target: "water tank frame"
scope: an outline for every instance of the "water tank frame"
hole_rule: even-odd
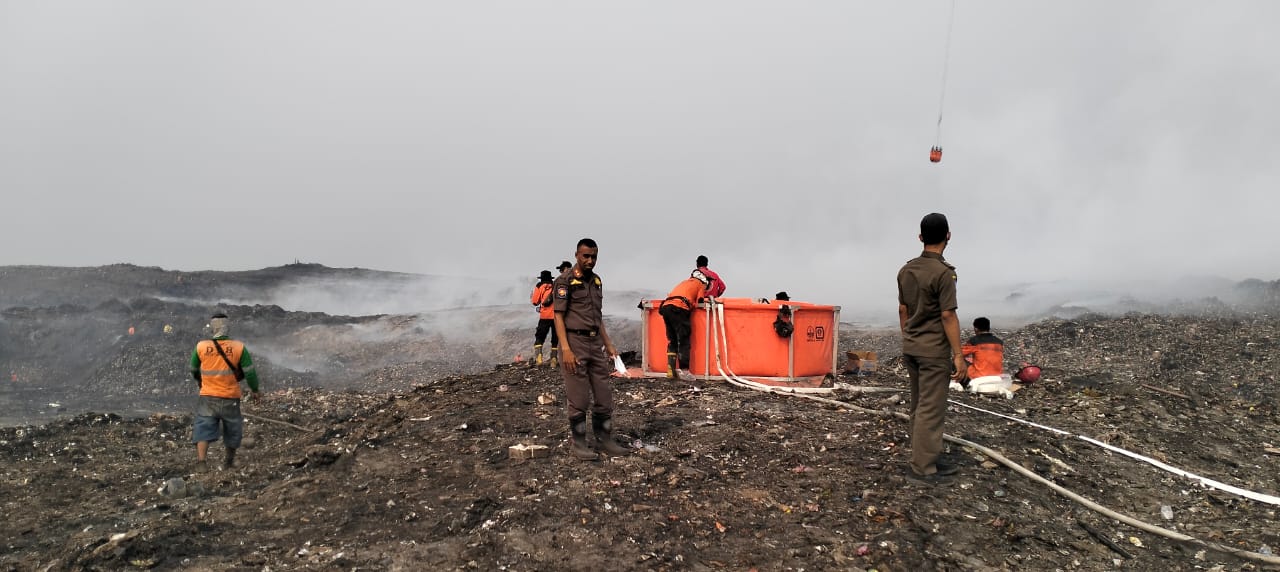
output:
[[[811,365],[807,371],[797,373],[796,358],[797,354],[796,339],[805,340],[814,333],[798,325],[786,343],[786,372],[776,372],[772,375],[763,375],[758,372],[743,371],[727,358],[730,352],[721,346],[721,355],[726,357],[725,373],[774,385],[804,384],[811,385],[837,371],[839,340],[839,306],[827,306],[795,301],[735,299],[729,299],[733,305],[727,307],[720,299],[715,302],[722,309],[745,309],[775,313],[784,304],[792,311],[792,324],[802,324],[807,320],[806,313],[811,316],[818,312],[831,315],[830,332],[822,332],[819,341],[830,345],[831,361],[815,371]],[[718,327],[714,321],[715,315],[708,301],[704,300],[699,303],[691,318],[693,344],[689,374],[696,380],[724,380],[715,362],[715,351],[711,339],[712,327]],[[651,342],[658,338],[665,340],[665,331],[660,317],[655,317],[662,300],[642,300],[640,304],[641,314],[641,370],[644,377],[666,377],[665,367],[657,370],[657,363],[665,363],[666,347],[651,347]],[[735,347],[732,323],[733,315],[725,317],[729,347]],[[661,328],[661,333],[653,334],[651,327]],[[771,327],[767,335],[776,336]]]

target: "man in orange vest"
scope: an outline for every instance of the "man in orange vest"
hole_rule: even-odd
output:
[[[1003,341],[990,332],[990,320],[985,317],[978,317],[973,323],[975,334],[962,347],[962,353],[969,364],[967,371],[967,379],[962,380],[964,385],[968,386],[969,382],[984,377],[993,376],[1000,377],[1003,372]]]
[[[668,366],[667,377],[674,379],[680,375],[682,369],[689,367],[691,347],[691,320],[692,312],[700,299],[706,297],[711,280],[700,270],[694,270],[688,278],[682,281],[674,287],[659,307],[659,313],[663,318],[667,339],[667,358]]]
[[[533,353],[535,366],[543,365],[543,345],[549,331],[551,339],[550,362],[553,368],[557,363],[557,351],[558,337],[554,327],[554,312],[552,306],[552,272],[543,269],[540,274],[538,283],[531,292],[530,301],[537,311],[539,316],[539,320],[535,330]]]
[[[192,374],[200,387],[193,429],[193,441],[196,445],[198,461],[203,468],[209,444],[222,437],[226,448],[224,468],[234,468],[235,455],[243,440],[244,420],[240,410],[241,391],[240,380],[246,380],[251,391],[250,401],[260,398],[258,377],[250,355],[242,342],[229,338],[229,327],[227,314],[219,313],[212,316],[209,323],[212,333],[211,339],[201,340],[196,346],[190,361]]]

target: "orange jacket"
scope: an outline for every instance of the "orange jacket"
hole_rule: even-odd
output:
[[[699,300],[705,296],[706,288],[698,279],[692,278],[688,278],[675,286],[664,301],[662,305],[674,305],[685,309],[692,310]]]
[[[199,359],[199,373],[201,377],[200,395],[222,398],[239,399],[242,395],[241,388],[228,361],[239,366],[244,352],[244,343],[229,339],[219,339],[218,342],[226,356],[226,361],[213,346],[213,340],[202,340],[197,344],[195,352]]]
[[[554,312],[552,306],[552,283],[540,283],[536,285],[531,293],[530,302],[538,309],[539,319],[554,319]]]
[[[970,379],[987,376],[1000,376],[1003,372],[1003,342],[997,337],[986,332],[970,338],[962,348],[962,354],[971,363],[966,373]]]

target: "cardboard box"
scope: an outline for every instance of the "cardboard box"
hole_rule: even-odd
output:
[[[509,459],[531,459],[548,457],[550,453],[549,447],[542,445],[532,445],[519,444],[508,447]]]
[[[845,373],[862,375],[869,375],[877,370],[878,366],[878,357],[876,351],[867,351],[851,350],[846,352],[847,362],[845,369]]]

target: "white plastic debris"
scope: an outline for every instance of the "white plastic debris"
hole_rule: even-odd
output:
[[[615,355],[613,358],[614,367],[618,374],[622,377],[629,377],[627,369],[620,356]]]

